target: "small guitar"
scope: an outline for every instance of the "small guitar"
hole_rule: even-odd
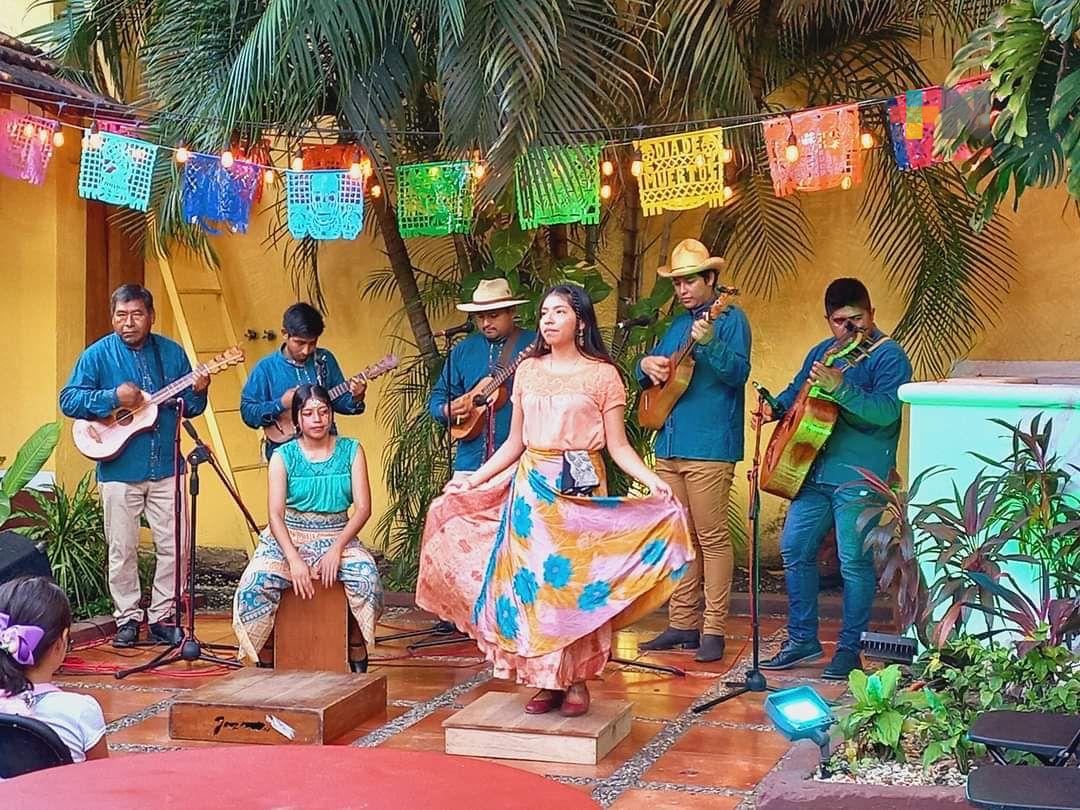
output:
[[[455,417],[451,422],[450,431],[452,439],[460,441],[472,439],[479,435],[484,425],[485,415],[489,409],[493,412],[504,406],[509,397],[508,388],[505,384],[523,361],[532,355],[534,347],[530,345],[520,352],[506,368],[498,370],[495,374],[483,377],[472,389],[454,400],[453,403],[468,403],[470,410],[464,416]]]
[[[807,380],[800,390],[791,408],[786,411],[771,437],[763,459],[760,474],[760,488],[764,491],[792,500],[799,491],[814,461],[831,434],[839,415],[839,406],[826,394]],[[869,338],[864,331],[858,329],[837,339],[826,352],[821,362],[827,366],[832,366],[844,359],[843,373],[860,363],[889,338],[882,336],[875,341]]]
[[[105,419],[75,420],[72,431],[74,442],[78,450],[85,456],[96,461],[110,460],[120,454],[133,435],[152,429],[157,422],[159,405],[175,397],[193,385],[196,372],[215,374],[244,360],[244,351],[239,347],[232,347],[206,363],[200,365],[193,371],[152,394],[143,392],[144,398],[142,403],[132,408],[117,408]]]
[[[396,355],[389,353],[380,360],[356,375],[331,388],[328,392],[332,402],[349,391],[350,383],[354,380],[370,381],[391,370],[398,366],[399,361]],[[291,408],[280,413],[272,424],[263,428],[266,439],[276,444],[281,444],[296,438],[295,424],[292,419]]]
[[[660,430],[679,399],[686,392],[692,378],[695,362],[692,353],[695,342],[692,337],[687,340],[686,344],[670,357],[670,371],[668,379],[662,384],[648,387],[642,391],[638,404],[638,421],[643,428]],[[721,287],[717,298],[704,316],[705,321],[713,321],[722,314],[730,298],[738,294],[738,289]]]

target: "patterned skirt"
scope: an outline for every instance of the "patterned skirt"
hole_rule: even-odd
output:
[[[289,565],[277,541],[268,527],[262,533],[256,550],[244,571],[234,597],[233,612],[233,627],[240,647],[240,655],[255,662],[273,627],[275,614],[283,592],[293,588]],[[383,609],[383,592],[374,558],[355,538],[347,544],[342,554],[337,579],[343,584],[349,607],[368,646],[374,645],[375,627]],[[347,513],[299,512],[286,509],[285,522],[291,540],[306,563],[313,566],[332,546],[335,538],[347,522]]]
[[[651,612],[668,598],[694,555],[684,510],[674,499],[661,497],[634,498],[566,496],[559,491],[562,453],[526,450],[517,466],[478,489],[444,495],[433,502],[426,521],[416,596],[417,604],[469,633],[494,666],[495,674],[540,688],[563,689],[572,683],[599,675],[610,654],[612,632]],[[600,454],[590,454],[602,481],[598,491],[605,492]]]

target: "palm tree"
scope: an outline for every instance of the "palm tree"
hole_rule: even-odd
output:
[[[955,54],[953,74],[960,75],[975,70],[988,70],[995,107],[1000,110],[992,126],[993,147],[980,153],[986,135],[971,127],[958,127],[947,151],[953,152],[961,145],[975,146],[977,157],[969,162],[968,187],[980,198],[972,221],[977,228],[983,228],[1012,188],[1016,207],[1026,188],[1054,186],[1063,182],[1074,201],[1080,200],[1080,48],[1080,3],[1075,0],[1009,0],[984,25],[972,33],[966,45]]]

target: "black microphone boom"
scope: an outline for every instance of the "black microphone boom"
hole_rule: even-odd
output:
[[[769,390],[755,381],[752,381],[752,385],[755,390],[769,405],[773,412],[778,414],[783,409],[780,404],[771,393]]]
[[[475,330],[475,325],[471,320],[456,326],[434,332],[432,337],[451,337],[460,334],[467,334]]]
[[[625,319],[617,322],[616,327],[621,330],[625,330],[637,326],[645,326],[655,322],[659,313],[655,311],[650,314],[638,316],[633,318]]]
[[[202,444],[201,440],[198,435],[193,425],[189,419],[183,419],[182,424],[184,429],[193,440],[198,444]]]

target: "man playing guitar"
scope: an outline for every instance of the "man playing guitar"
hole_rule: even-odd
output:
[[[136,643],[143,617],[137,560],[140,516],[146,515],[156,549],[156,569],[148,614],[150,639],[163,643],[177,643],[181,634],[172,613],[175,595],[174,475],[184,470],[184,459],[175,457],[173,437],[177,429],[177,409],[162,408],[154,428],[134,435],[116,457],[98,462],[96,476],[104,513],[104,526],[109,549],[109,583],[118,630],[112,646],[129,647]],[[151,332],[155,317],[152,294],[139,284],[123,284],[111,296],[113,333],[88,346],[78,359],[67,385],[60,391],[59,404],[64,415],[78,419],[105,418],[118,408],[133,408],[142,403],[145,393],[153,393],[193,371],[187,356],[178,343]],[[181,394],[184,417],[199,415],[206,408],[209,374],[196,373],[193,386]]]
[[[345,377],[331,351],[317,347],[325,326],[322,315],[311,305],[301,302],[288,307],[283,314],[282,334],[285,340],[278,350],[260,360],[253,368],[241,393],[240,413],[245,425],[257,429],[270,427],[291,408],[293,393],[302,384],[318,384],[329,390],[345,381]],[[350,415],[364,413],[366,380],[353,378],[348,383],[349,390],[332,402],[334,412]],[[274,449],[284,442],[276,442],[267,437],[265,443],[266,459],[270,458]]]
[[[695,660],[707,663],[723,657],[733,561],[727,514],[735,463],[743,458],[744,430],[744,388],[750,372],[751,330],[744,312],[728,305],[713,323],[704,317],[717,297],[716,288],[724,259],[710,256],[702,242],[687,238],[673,248],[670,266],[657,269],[659,275],[672,278],[676,295],[687,311],[675,318],[654,352],[640,361],[638,377],[643,386],[664,384],[673,372],[670,356],[691,339],[696,342],[691,354],[696,362],[688,388],[675,404],[656,437],[656,471],[687,510],[697,555],[669,601],[669,626],[659,636],[639,646],[641,650],[698,649]],[[703,616],[699,616],[699,601],[703,586],[706,606]]]
[[[449,420],[466,416],[473,406],[462,396],[499,367],[506,367],[535,340],[535,332],[518,328],[515,323],[516,307],[528,301],[513,298],[508,282],[501,279],[481,280],[470,303],[456,305],[458,310],[474,314],[479,333],[469,335],[452,349],[452,357],[444,367],[430,395],[429,404],[430,413],[438,422],[449,426]],[[475,437],[458,442],[453,466],[455,478],[477,470],[505,440],[509,433],[512,405],[508,402],[495,411],[493,423],[485,422],[484,429]],[[512,377],[504,385],[512,388]]]
[[[859,531],[858,520],[868,489],[849,485],[860,479],[855,467],[867,468],[884,479],[895,463],[902,414],[897,388],[911,380],[912,366],[900,345],[884,336],[874,325],[874,313],[866,287],[855,278],[834,279],[825,292],[825,317],[834,336],[811,349],[794,381],[775,399],[780,411],[763,402],[762,422],[780,418],[793,404],[807,380],[839,405],[839,418],[789,507],[780,541],[789,605],[788,639],[776,655],[760,664],[762,670],[781,670],[820,659],[823,653],[818,637],[818,550],[830,527],[835,527],[843,584],[842,627],[835,654],[821,677],[845,681],[851,671],[860,667],[860,635],[867,629],[877,581],[871,552],[863,548],[869,526]],[[875,347],[866,359],[849,367],[830,366],[822,362],[828,349],[847,334],[864,334]]]

